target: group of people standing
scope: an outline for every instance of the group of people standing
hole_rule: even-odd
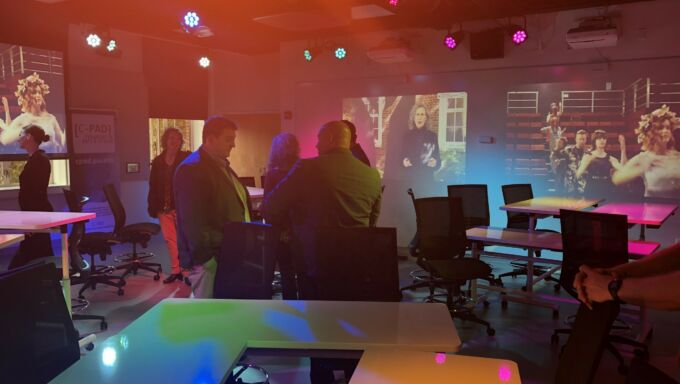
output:
[[[607,152],[607,133],[599,128],[590,135],[591,145],[588,145],[588,132],[582,129],[576,132],[573,144],[567,145],[565,130],[559,126],[561,112],[551,111],[548,116],[549,126],[543,129],[549,140],[549,155],[551,168],[555,176],[557,193],[590,197],[605,197],[625,191],[618,188],[639,179],[644,183],[644,197],[680,198],[680,153],[677,149],[678,144],[675,139],[673,130],[678,126],[678,119],[665,104],[660,108],[642,116],[639,125],[635,130],[642,151],[629,160],[627,155],[625,135],[617,135],[621,154],[618,158]]]

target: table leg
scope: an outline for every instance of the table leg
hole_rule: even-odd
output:
[[[532,248],[528,248],[527,258],[528,256],[527,265],[527,273],[526,292],[528,293],[532,293],[533,289],[534,281],[533,277],[534,267],[534,249]]]
[[[536,227],[537,217],[537,215],[531,214],[529,214],[529,231],[534,231]]]
[[[70,264],[69,262],[68,243],[68,239],[67,226],[60,226],[61,238],[61,246],[62,268],[62,285],[63,291],[69,314],[71,314],[71,295],[69,269]]]
[[[640,224],[640,235],[639,239],[643,241],[645,240],[645,233],[646,225],[644,224]]]

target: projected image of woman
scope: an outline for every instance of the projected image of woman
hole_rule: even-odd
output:
[[[625,139],[622,134],[618,137],[621,150],[621,162],[606,152],[607,139],[605,130],[596,130],[592,135],[593,150],[589,153],[584,155],[576,175],[577,178],[584,177],[586,181],[584,196],[595,198],[604,198],[611,195],[614,190],[614,186],[612,182],[612,173],[621,168],[621,164],[625,164],[627,160],[625,145]]]
[[[42,147],[47,153],[56,153],[65,152],[65,136],[55,116],[51,114],[47,111],[45,97],[49,92],[49,87],[37,73],[33,73],[24,79],[20,79],[15,94],[22,113],[12,120],[9,111],[8,99],[2,96],[2,101],[5,112],[5,121],[0,120],[0,144],[4,145],[9,145],[17,142],[21,134],[22,128],[32,125],[36,125],[42,128],[48,136],[53,138]]]
[[[412,174],[412,179],[421,182],[430,183],[434,181],[434,171],[440,166],[440,157],[437,134],[429,130],[429,122],[430,116],[425,106],[421,104],[415,104],[410,111],[408,124],[409,130],[404,134],[401,154],[402,166]]]
[[[673,129],[679,125],[680,121],[667,105],[663,105],[662,107],[648,114],[641,116],[638,128],[634,129],[638,136],[638,141],[641,145],[641,152],[634,157],[612,176],[614,184],[619,185],[627,183],[639,177],[643,179],[645,187],[645,197],[680,198],[680,153],[675,147],[675,141]]]

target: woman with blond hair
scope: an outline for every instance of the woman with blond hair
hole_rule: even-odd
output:
[[[638,136],[638,141],[641,145],[642,152],[633,157],[630,161],[614,173],[612,181],[617,185],[627,183],[639,177],[643,179],[645,187],[645,197],[680,198],[680,152],[675,148],[674,129],[679,125],[680,121],[667,105],[663,105],[662,107],[646,115],[642,115],[638,126],[635,130]]]
[[[19,138],[22,132],[22,128],[32,125],[39,126],[51,140],[43,146],[43,150],[49,153],[58,153],[65,152],[65,136],[55,116],[51,114],[47,111],[45,97],[49,92],[49,87],[45,82],[36,72],[19,81],[15,95],[20,106],[22,113],[12,120],[9,111],[8,101],[6,97],[2,97],[2,102],[5,113],[5,119],[0,121],[0,144],[7,145],[15,143]]]

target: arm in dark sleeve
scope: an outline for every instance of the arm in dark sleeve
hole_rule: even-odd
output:
[[[377,226],[377,222],[379,217],[381,208],[382,190],[382,186],[380,186],[380,178],[378,174],[377,178],[377,182],[379,187],[379,193],[377,198],[373,205],[369,219],[369,227],[373,227]],[[377,175],[377,170],[376,173]]]
[[[154,160],[151,165],[149,180],[149,189],[147,199],[148,204],[147,209],[149,216],[155,218],[157,217],[158,213],[155,200],[156,200],[156,181],[158,170],[156,161]]]
[[[276,225],[281,225],[287,222],[287,216],[290,209],[296,200],[300,199],[301,193],[305,187],[305,180],[307,171],[304,160],[299,160],[293,167],[286,177],[281,180],[271,192],[265,198],[262,205],[263,214],[267,222]]]
[[[215,214],[211,209],[214,198],[211,193],[210,182],[194,167],[181,166],[177,169],[174,179],[174,190],[177,214],[178,228],[178,240],[180,247],[180,259],[182,267],[186,268],[191,266],[194,262],[203,263],[218,253],[221,241],[221,228],[217,229],[211,224]],[[196,257],[201,258],[196,261]]]

